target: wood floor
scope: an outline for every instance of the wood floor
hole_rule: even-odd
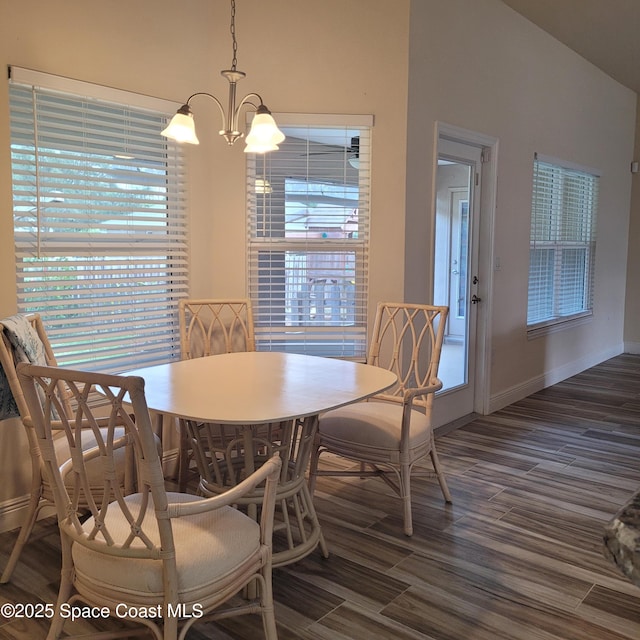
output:
[[[379,480],[319,479],[315,500],[332,557],[324,561],[317,551],[298,564],[275,570],[274,579],[279,640],[502,640],[640,640],[640,588],[630,584],[602,554],[602,527],[640,485],[640,356],[622,355],[438,439],[437,444],[455,504],[445,507],[437,483],[423,480],[415,485],[413,538],[403,536],[399,503]],[[0,602],[55,602],[59,565],[56,527],[50,522],[39,526],[40,539],[31,543],[10,585],[0,585]],[[199,624],[189,633],[189,639],[254,640],[262,638],[259,617],[245,616],[220,626]],[[5,621],[0,617],[0,638],[44,638],[48,621]],[[0,567],[5,563],[15,533],[0,535]]]

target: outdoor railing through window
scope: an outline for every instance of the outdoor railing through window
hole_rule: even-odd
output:
[[[365,357],[366,343],[370,172],[370,140],[372,120],[370,116],[325,116],[278,114],[278,121],[287,137],[278,150],[266,156],[248,156],[248,228],[249,290],[254,310],[257,348],[359,359]]]

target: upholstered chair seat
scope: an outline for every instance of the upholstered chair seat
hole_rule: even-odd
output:
[[[189,541],[176,549],[176,565],[178,580],[178,602],[185,605],[204,604],[209,595],[224,589],[230,578],[234,580],[238,572],[254,571],[262,565],[259,524],[233,507],[223,507],[217,510],[176,519],[172,525],[175,539]],[[161,602],[164,592],[162,560],[152,561],[106,554],[77,544],[71,548],[77,583],[84,593],[103,594],[108,593],[113,605],[124,602],[153,606]],[[131,526],[119,506],[115,504],[107,511],[106,526],[113,538],[122,539]],[[155,517],[151,509],[147,509],[142,527],[155,545],[160,546],[160,536]],[[173,504],[199,501],[203,498],[189,494],[167,492],[167,499]],[[141,494],[133,494],[125,498],[126,505],[134,514],[140,511]],[[87,533],[93,529],[95,522],[92,516],[82,526]],[[137,541],[132,547],[143,548],[142,542]]]
[[[401,404],[379,401],[370,401],[345,406],[322,414],[322,431],[323,441],[339,447],[344,450],[351,448],[358,452],[366,451],[375,460],[377,452],[385,460],[399,462],[403,408]],[[414,409],[411,412],[409,440],[409,449],[415,449],[423,445],[429,447],[432,434],[430,422],[425,413]],[[394,454],[390,458],[390,451]]]
[[[91,487],[98,488],[104,484],[104,471],[100,458],[95,458],[87,462],[87,474]],[[54,435],[53,440],[56,457],[61,463],[69,459],[71,455],[68,440],[63,432],[59,432]],[[125,462],[126,450],[123,448],[114,452],[115,469],[117,481],[123,486],[125,482]],[[83,446],[87,451],[93,448],[97,445],[97,439],[89,432],[83,442]],[[44,494],[48,499],[52,499],[51,487],[46,475],[43,475],[43,490]],[[72,488],[73,484],[73,477],[69,476],[64,480],[68,488]],[[117,429],[115,433],[116,438],[124,436],[124,431],[121,429]],[[101,429],[103,437],[106,437],[106,432]]]

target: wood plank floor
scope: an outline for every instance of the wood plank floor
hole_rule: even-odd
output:
[[[298,564],[274,571],[274,587],[280,640],[616,640],[640,638],[640,589],[628,582],[602,554],[602,527],[640,485],[640,356],[622,355],[437,439],[437,445],[455,503],[446,507],[436,482],[416,481],[414,505],[414,537],[403,536],[399,503],[379,480],[319,479],[315,500],[332,557],[324,561],[317,551]],[[0,585],[0,602],[55,603],[59,567],[57,530],[51,521],[39,524],[39,539],[30,544],[9,585]],[[189,639],[254,640],[263,637],[258,616],[245,616],[219,626],[203,623],[192,628]],[[0,638],[45,638],[47,621],[0,620]],[[0,535],[0,567],[5,564],[15,533]]]

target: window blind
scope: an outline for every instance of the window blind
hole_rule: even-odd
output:
[[[249,156],[247,173],[249,282],[248,287],[254,310],[257,348],[356,359],[365,358],[366,345],[370,187],[371,116],[325,116],[278,114],[276,119],[287,137],[279,151],[260,156]]]
[[[160,100],[153,111],[154,100],[142,96],[143,108],[123,102],[136,102],[139,97],[121,92],[113,92],[120,102],[108,101],[109,90],[98,86],[92,96],[92,86],[63,79],[64,88],[79,88],[77,93],[51,88],[57,78],[38,74],[37,82],[21,83],[22,74],[13,74],[10,89],[11,147],[15,245],[19,312],[41,312],[59,365],[112,372],[160,363],[179,357],[177,303],[187,292],[187,235],[183,159],[178,146],[169,146],[160,133],[171,110]]]
[[[596,173],[544,160],[536,156],[534,160],[534,167],[527,322],[531,329],[590,314],[593,307],[593,299],[599,178]]]

